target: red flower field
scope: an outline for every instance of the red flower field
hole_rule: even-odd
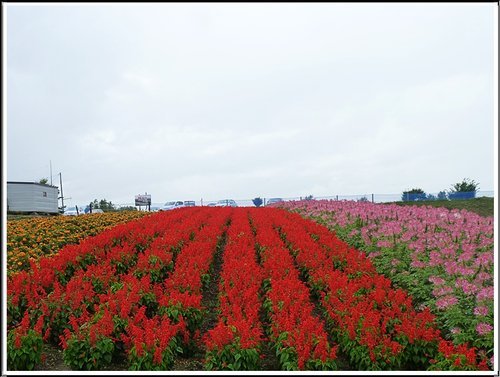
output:
[[[265,370],[271,363],[276,370],[488,370],[486,359],[466,344],[454,344],[442,336],[434,316],[428,308],[414,308],[411,295],[399,288],[394,288],[389,278],[378,273],[366,254],[347,245],[326,228],[283,209],[267,208],[192,207],[157,213],[114,226],[75,244],[67,244],[56,254],[31,259],[29,269],[9,274],[7,289],[7,357],[9,370],[34,370],[43,360],[43,342],[63,349],[64,363],[73,370],[102,370],[119,361],[131,370],[171,370],[178,359],[198,358],[206,370]]]

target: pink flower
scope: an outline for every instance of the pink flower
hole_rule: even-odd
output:
[[[393,244],[389,241],[385,240],[380,240],[379,242],[378,240],[377,246],[380,247],[386,247],[390,248],[392,245]]]
[[[488,313],[488,308],[483,306],[479,306],[474,309],[474,314],[477,316],[486,316]]]
[[[457,280],[455,284],[456,287],[462,289],[465,294],[474,294],[478,292],[479,289],[480,288],[475,285],[469,282],[465,279],[457,279]]]
[[[493,299],[494,293],[494,287],[492,286],[488,287],[486,287],[482,289],[478,292],[476,296],[477,300],[488,299]]]
[[[428,279],[428,280],[436,285],[441,285],[445,283],[445,280],[443,278],[436,276],[430,276]]]
[[[458,299],[454,296],[446,296],[441,298],[436,301],[436,307],[439,309],[443,309],[450,306],[454,305],[458,303]]]
[[[476,327],[476,331],[477,331],[479,335],[483,335],[492,331],[494,327],[486,323],[479,323]]]
[[[446,286],[442,287],[436,288],[432,292],[435,297],[444,296],[453,293],[453,288],[451,287]]]
[[[426,263],[425,263],[421,261],[416,260],[411,263],[411,267],[417,268],[421,268],[426,267]]]

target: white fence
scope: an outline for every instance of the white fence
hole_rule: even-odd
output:
[[[330,200],[368,201],[376,203],[383,203],[403,201],[403,193],[393,194],[384,194],[366,193],[368,194],[344,195],[318,196],[308,195],[296,197],[280,197],[282,200],[287,201],[310,199],[323,200],[323,199]],[[409,194],[404,197],[404,201],[435,200],[443,200],[470,199],[484,197],[494,197],[494,191],[477,191],[474,195],[470,193],[456,193],[455,195],[443,192],[437,193],[426,193],[424,198],[421,194]],[[254,207],[253,198],[249,199],[234,199],[239,207]],[[211,200],[202,199],[198,200],[188,198],[185,200],[193,200],[197,206],[206,206],[217,202],[217,199]],[[151,210],[161,209],[167,201],[163,202],[151,202]],[[135,203],[123,203],[114,205],[118,208],[127,207],[135,207]],[[259,196],[263,201],[264,206],[270,198]],[[145,210],[147,209],[144,205],[141,209]],[[232,199],[234,198],[223,198],[226,199]]]

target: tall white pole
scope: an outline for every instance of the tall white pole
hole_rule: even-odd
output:
[[[51,160],[49,160],[50,162],[50,183],[52,186],[52,169]]]
[[[64,207],[64,199],[62,183],[62,175],[60,171],[59,176],[60,176],[61,196],[62,206],[63,212],[65,208]]]

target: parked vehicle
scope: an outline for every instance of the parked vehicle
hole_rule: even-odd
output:
[[[92,209],[92,214],[100,213],[104,213],[105,212],[101,209],[97,208],[96,209]]]
[[[218,204],[215,202],[211,202],[207,204],[207,206],[212,207],[216,206]]]
[[[161,210],[161,208],[157,206],[151,206],[150,209],[151,212],[157,212]]]
[[[221,207],[236,207],[238,206],[236,202],[234,200],[230,199],[223,199],[225,200],[221,200],[217,201],[216,205],[214,206]]]
[[[65,210],[63,214],[63,215],[68,216],[76,216],[83,213],[80,211],[79,213],[76,209],[76,207],[70,207],[66,209]]]
[[[283,199],[281,198],[271,198],[268,200],[267,201],[266,205],[269,205],[274,204],[279,202],[283,202]]]
[[[196,205],[195,201],[185,201],[184,204],[185,208],[186,207],[196,206]]]
[[[172,209],[184,207],[184,202],[182,201],[172,201],[165,203],[165,204],[162,209],[163,210],[172,210]]]

